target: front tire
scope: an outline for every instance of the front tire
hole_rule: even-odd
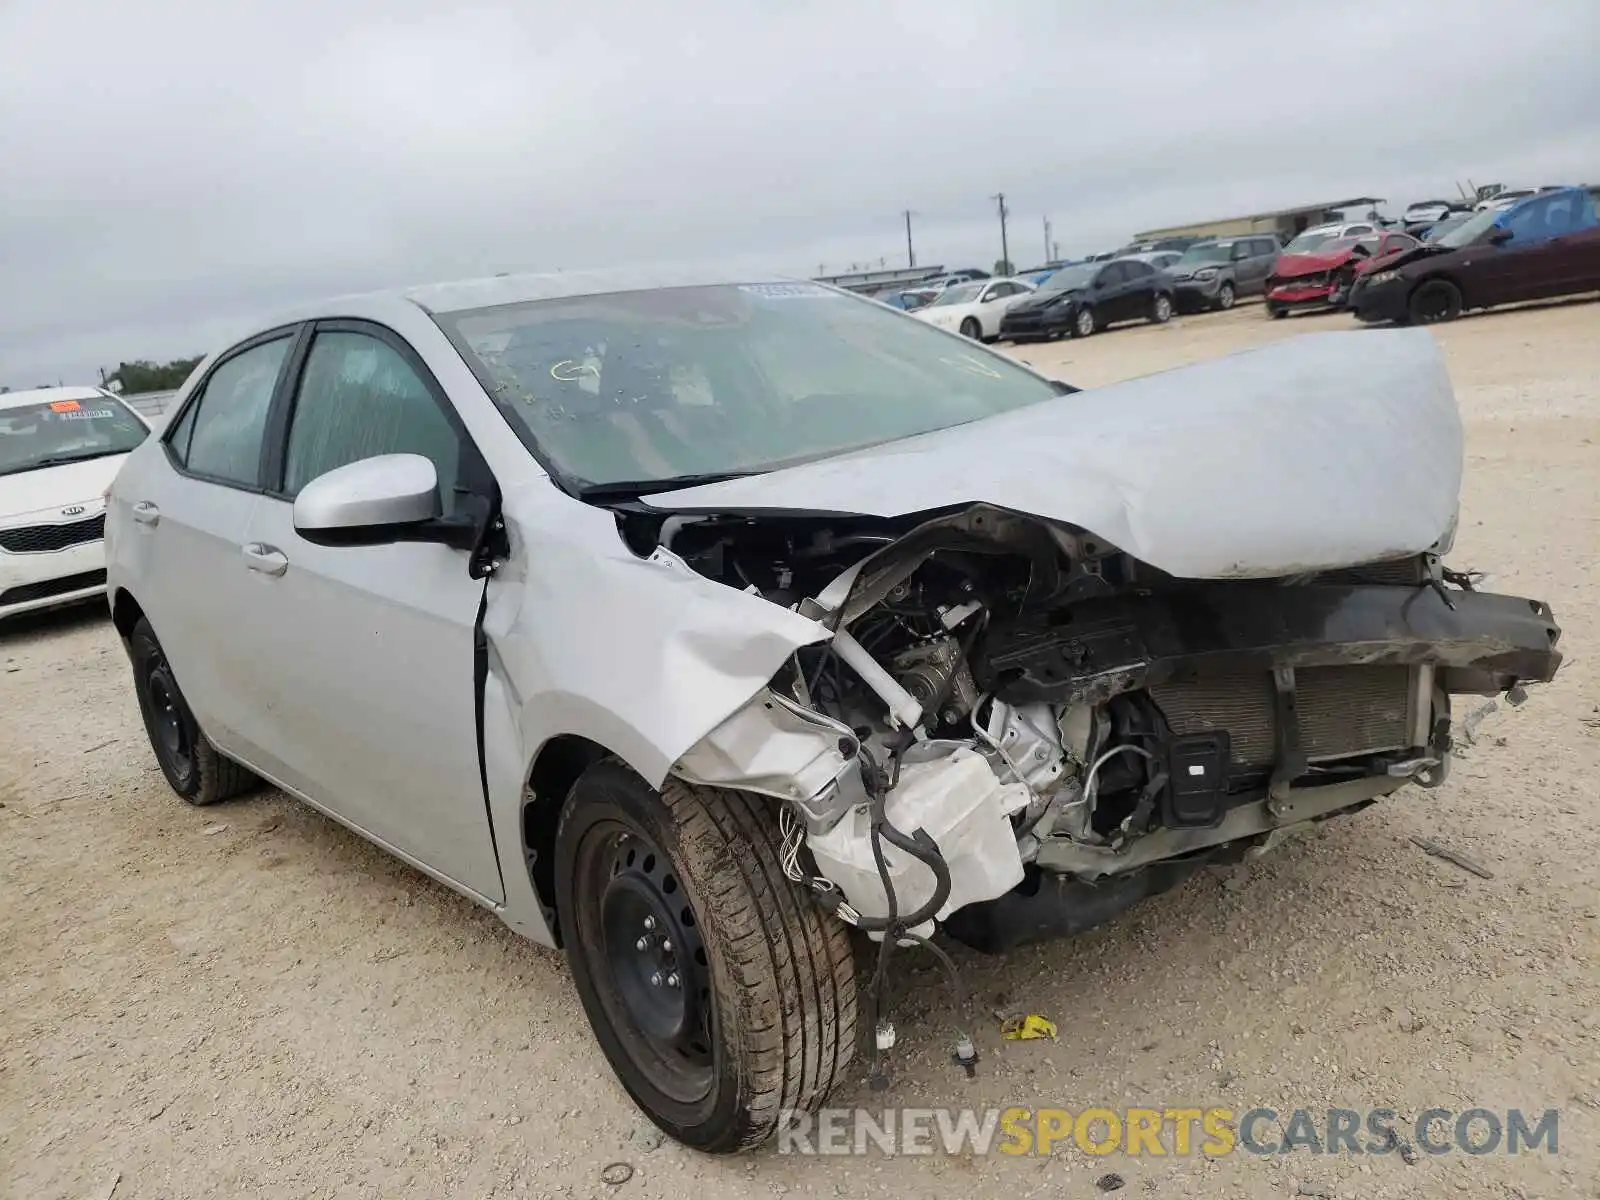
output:
[[[1091,306],[1084,305],[1079,307],[1074,316],[1071,335],[1076,338],[1085,338],[1092,335],[1098,327],[1097,317]]]
[[[697,787],[669,778],[659,792],[615,759],[592,766],[575,784],[560,818],[554,853],[561,930],[576,988],[601,1047],[626,1091],[658,1128],[691,1148],[716,1154],[759,1145],[774,1133],[784,1109],[814,1110],[844,1075],[855,1050],[857,991],[848,927],[823,912],[781,869],[777,802],[728,789]]]
[[[1448,280],[1435,279],[1424,281],[1414,290],[1408,301],[1408,317],[1411,324],[1429,324],[1452,320],[1459,316],[1462,310],[1462,297],[1459,288]]]
[[[1172,298],[1165,293],[1157,293],[1152,301],[1150,316],[1150,322],[1158,324],[1165,324],[1171,319],[1173,311]]]
[[[152,749],[169,784],[178,795],[193,806],[207,806],[243,793],[260,782],[248,769],[222,755],[204,734],[183,696],[169,663],[146,617],[139,618],[128,640],[136,695]]]
[[[1230,309],[1234,306],[1236,299],[1236,292],[1233,283],[1225,280],[1219,288],[1214,307],[1219,311],[1225,311]]]
[[[961,322],[959,332],[970,340],[982,341],[982,329],[976,318],[968,317]]]

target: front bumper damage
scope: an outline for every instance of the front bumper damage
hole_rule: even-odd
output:
[[[1549,681],[1562,659],[1555,647],[1561,633],[1548,607],[1537,600],[1439,587],[1349,584],[1284,586],[1216,582],[1166,592],[1085,601],[1073,607],[1070,624],[1054,624],[1057,615],[1001,626],[993,633],[985,661],[994,681],[1002,680],[1007,699],[1065,702],[1093,701],[1189,673],[1343,665],[1432,665],[1446,693],[1496,694],[1523,682]]]
[[[1451,694],[1493,695],[1554,678],[1561,662],[1560,629],[1541,601],[1428,584],[1209,582],[1138,594],[1086,599],[1042,616],[997,622],[973,648],[977,686],[1013,705],[1092,706],[1135,692],[1167,700],[1185,687],[1207,688],[1220,680],[1258,679],[1265,734],[1232,730],[1232,758],[1207,801],[1129,835],[1100,840],[1046,829],[1036,838],[1020,883],[939,915],[949,934],[988,952],[1088,928],[1173,885],[1203,866],[1262,848],[1284,830],[1358,810],[1410,783],[1437,787],[1449,771]],[[870,799],[862,780],[859,733],[768,689],[737,711],[680,761],[675,772],[696,782],[746,787],[792,803],[819,853],[833,854],[845,816],[860,820]],[[1362,703],[1375,706],[1341,742],[1339,680],[1355,680]],[[1173,712],[1174,775],[1192,742],[1230,733],[1180,728]],[[1023,806],[1019,795],[1001,805],[1012,816]],[[907,893],[922,899],[930,889],[911,882]],[[911,876],[920,868],[904,857],[898,865]]]

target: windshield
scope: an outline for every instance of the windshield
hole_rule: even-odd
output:
[[[1476,213],[1442,235],[1430,239],[1430,243],[1452,249],[1461,248],[1472,243],[1495,224],[1496,220],[1502,213],[1503,209],[1486,209]]]
[[[130,452],[149,434],[146,425],[121,402],[105,395],[90,398],[63,400],[11,407],[0,407],[0,476],[64,463]]]
[[[579,486],[641,482],[640,493],[685,477],[753,473],[985,418],[1057,397],[1053,385],[998,354],[958,342],[934,327],[818,285],[796,283],[689,287],[537,301],[435,316],[534,455]]]
[[[1194,246],[1183,252],[1176,265],[1180,267],[1193,266],[1231,261],[1232,243],[1213,243]]]
[[[929,307],[941,306],[970,303],[976,301],[984,286],[980,283],[970,283],[965,285],[952,286],[940,294]]]
[[[1050,276],[1039,287],[1039,292],[1051,292],[1077,288],[1084,288],[1090,285],[1101,265],[1097,263],[1086,263],[1063,268]]]
[[[1334,234],[1330,232],[1308,232],[1300,235],[1292,240],[1283,250],[1283,254],[1301,254],[1310,253],[1324,247],[1324,244],[1334,239]]]
[[[1445,217],[1425,231],[1422,241],[1433,243],[1445,234],[1459,227],[1471,218],[1465,215]]]

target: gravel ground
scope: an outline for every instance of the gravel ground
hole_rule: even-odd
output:
[[[800,1158],[771,1152],[713,1161],[658,1141],[617,1086],[589,1034],[561,957],[521,941],[486,913],[275,792],[200,812],[171,796],[144,740],[120,647],[98,608],[25,621],[0,633],[0,1194],[9,1197],[187,1197],[700,1196],[1092,1196],[1110,1171],[1136,1196],[1600,1197],[1600,920],[1594,799],[1600,771],[1600,712],[1592,646],[1600,619],[1593,577],[1600,512],[1600,307],[1584,302],[1466,319],[1439,331],[1467,421],[1469,466],[1456,562],[1493,572],[1497,588],[1549,600],[1566,631],[1564,672],[1520,709],[1490,714],[1442,791],[1411,791],[1243,866],[1206,874],[1090,935],[989,960],[963,953],[982,1063],[971,1081],[947,1061],[955,1005],[938,972],[909,958],[900,980],[894,1090],[872,1094],[858,1078],[840,1104],[1146,1106],[1398,1109],[1404,1121],[1427,1107],[1561,1109],[1559,1154],[1328,1156],[1091,1158],[1074,1149],[1043,1157]],[[1270,321],[1254,306],[1030,349],[1023,355],[1082,385],[1107,382],[1346,322],[1338,317]],[[1061,1027],[1057,1042],[1002,1042],[996,1012],[1040,1011]],[[1408,837],[1433,837],[1488,866],[1487,881],[1420,852]],[[614,1161],[633,1168],[620,1187],[600,1180]]]

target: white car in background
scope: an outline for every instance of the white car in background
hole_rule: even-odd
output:
[[[106,580],[104,541],[105,493],[128,453],[144,441],[151,428],[142,416],[110,392],[92,387],[64,387],[0,394],[0,618],[95,597],[104,593]]]
[[[1036,290],[1036,285],[1025,280],[1012,278],[997,278],[949,287],[929,304],[910,313],[915,318],[975,340],[989,341],[999,336],[1001,319],[1013,303]]]

